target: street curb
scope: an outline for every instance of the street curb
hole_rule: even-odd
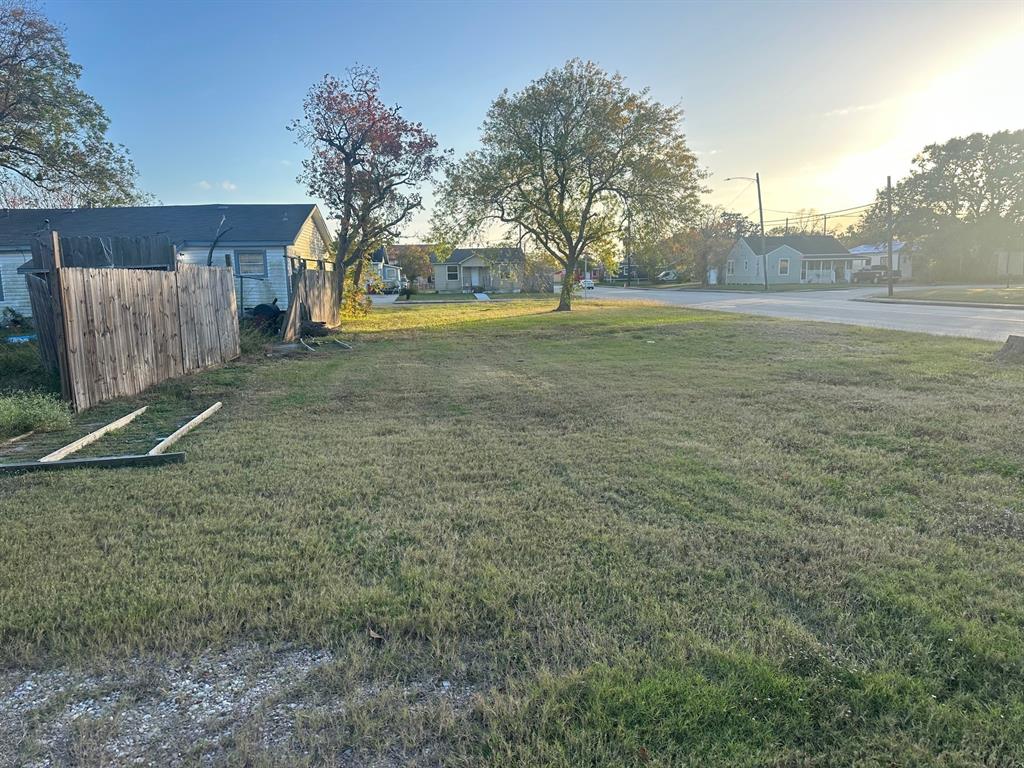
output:
[[[876,298],[854,298],[850,301],[889,304],[900,304],[934,306],[942,306],[989,309],[1024,311],[1024,305],[989,303],[965,302],[934,300],[903,299],[882,297]]]

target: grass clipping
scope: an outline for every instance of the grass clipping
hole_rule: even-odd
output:
[[[0,395],[0,438],[12,437],[31,431],[51,431],[69,427],[71,422],[71,412],[66,404],[53,395],[35,392],[15,392],[11,394]]]

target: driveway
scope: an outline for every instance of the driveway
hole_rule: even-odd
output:
[[[859,302],[854,299],[877,295],[885,290],[877,286],[852,288],[844,290],[797,291],[764,294],[745,291],[636,290],[601,286],[591,294],[602,299],[650,300],[683,306],[712,310],[795,319],[839,323],[905,331],[922,332],[937,335],[958,336],[1003,342],[1009,334],[1024,334],[1024,311],[976,308]]]

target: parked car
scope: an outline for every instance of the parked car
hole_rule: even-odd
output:
[[[579,284],[579,288],[586,290],[591,290],[595,288],[595,283],[592,279],[586,278],[588,279],[582,279]]]
[[[856,283],[868,283],[877,284],[888,280],[888,268],[884,265],[869,265],[855,272],[851,276],[851,282]],[[893,280],[900,280],[901,273],[898,268],[893,271]]]
[[[675,282],[679,280],[679,274],[674,270],[665,270],[657,275],[656,280],[660,282]]]

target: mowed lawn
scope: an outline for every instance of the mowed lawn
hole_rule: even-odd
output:
[[[950,301],[977,303],[988,303],[1020,305],[1024,309],[1024,286],[1013,286],[1009,287],[938,287],[917,289],[898,292],[898,298],[921,300]]]
[[[7,666],[92,663],[144,654],[197,654],[246,642],[331,650],[333,662],[295,685],[295,697],[333,702],[311,710],[291,739],[271,744],[239,738],[233,764],[561,765],[1016,765],[1024,748],[1024,367],[993,361],[999,344],[590,300],[572,314],[553,314],[549,302],[523,301],[386,309],[349,325],[354,351],[240,364],[164,387],[150,398],[160,404],[225,402],[224,410],[181,443],[189,462],[164,468],[81,471],[0,478],[0,651]],[[456,698],[416,697],[415,690],[444,681],[463,694]]]

